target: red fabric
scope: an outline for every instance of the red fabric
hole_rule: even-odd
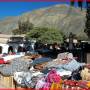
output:
[[[2,59],[0,59],[0,64],[5,64],[5,61]]]
[[[9,63],[9,59],[8,61],[4,61],[4,59],[2,57],[0,60],[0,64],[5,64]]]

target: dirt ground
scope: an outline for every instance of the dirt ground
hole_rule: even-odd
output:
[[[87,56],[87,63],[90,63],[90,53],[88,53]]]

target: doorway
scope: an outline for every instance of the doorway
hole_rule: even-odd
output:
[[[2,46],[0,46],[0,54],[2,54]]]
[[[9,52],[13,53],[14,51],[12,46],[9,46],[8,50],[8,54]]]
[[[23,47],[19,46],[17,51],[19,52],[23,52]]]

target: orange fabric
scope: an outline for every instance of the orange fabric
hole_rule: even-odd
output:
[[[61,80],[60,79],[60,83],[55,83],[54,81],[51,85],[50,90],[62,90],[62,85],[63,81]]]

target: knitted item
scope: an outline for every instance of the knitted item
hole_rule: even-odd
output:
[[[50,90],[50,88],[51,84],[47,82],[46,82],[43,87],[42,90]]]
[[[90,73],[88,68],[83,68],[85,69],[81,71],[81,75],[83,81],[84,80],[90,81]]]
[[[39,80],[38,80],[36,85],[35,90],[38,90],[43,88],[46,82],[45,83],[45,78],[44,77],[42,78]]]
[[[55,83],[59,83],[61,79],[60,75],[58,75],[55,69],[52,69],[48,74],[46,78],[46,82],[52,83],[55,82]]]
[[[62,84],[58,83],[52,83],[51,88],[50,86],[50,90],[62,90]]]

